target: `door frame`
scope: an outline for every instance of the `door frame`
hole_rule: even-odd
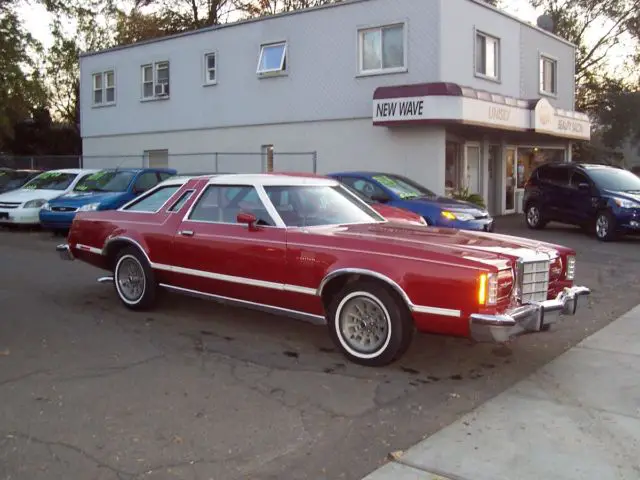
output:
[[[518,147],[515,145],[505,145],[502,154],[503,162],[502,160],[501,185],[502,185],[501,192],[502,199],[501,203],[502,207],[502,214],[514,214],[517,209],[516,201],[517,197],[517,173]],[[510,150],[514,152],[513,159],[512,179],[513,181],[513,209],[507,209],[507,203],[506,199],[507,191],[507,155]]]

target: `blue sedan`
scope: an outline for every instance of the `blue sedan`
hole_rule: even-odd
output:
[[[71,192],[51,200],[42,207],[39,214],[41,226],[46,229],[57,231],[69,229],[77,211],[106,210],[117,209],[133,199],[140,194],[154,187],[159,183],[178,173],[175,169],[147,168],[129,169],[105,169],[88,176],[79,182]]]
[[[340,172],[327,175],[357,190],[374,201],[409,210],[422,216],[429,225],[443,227],[492,232],[494,227],[494,221],[486,209],[472,203],[437,195],[425,187],[403,176],[389,173],[365,172]]]

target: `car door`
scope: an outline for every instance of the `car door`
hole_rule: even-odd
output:
[[[569,176],[568,167],[561,165],[550,165],[539,168],[538,178],[540,182],[540,189],[541,203],[544,215],[548,218],[564,222],[567,215],[567,208],[569,181]]]
[[[594,214],[594,205],[592,202],[592,193],[593,185],[589,178],[583,173],[575,169],[570,172],[570,178],[569,187],[567,195],[567,207],[566,216],[572,219],[571,223],[586,224]]]
[[[172,252],[180,286],[191,290],[268,306],[280,306],[284,300],[283,267],[286,255],[286,230],[276,223],[260,192],[252,185],[229,185],[209,184],[185,215],[175,237]],[[241,212],[254,214],[259,222],[252,228],[245,224],[238,223],[237,216]]]

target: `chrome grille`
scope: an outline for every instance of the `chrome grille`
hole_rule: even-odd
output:
[[[55,207],[51,207],[52,212],[53,211],[60,212],[73,212],[77,211],[77,208],[73,207],[61,207],[53,206]]]
[[[0,209],[14,209],[18,208],[21,204],[20,202],[0,202]]]
[[[530,260],[528,261],[523,261],[520,268],[519,288],[521,296],[522,303],[533,302],[539,302],[547,300],[549,283],[550,260]]]

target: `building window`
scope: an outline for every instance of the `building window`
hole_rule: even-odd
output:
[[[217,82],[216,71],[216,53],[213,52],[205,54],[204,59],[205,73],[204,83],[208,85],[214,84]]]
[[[449,195],[456,191],[460,190],[462,186],[462,172],[463,168],[462,145],[456,142],[450,141],[446,141],[445,166],[445,192]]]
[[[532,173],[537,167],[545,163],[560,162],[564,162],[565,153],[565,149],[541,148],[535,147],[533,148],[518,148],[517,175],[517,188],[524,188]]]
[[[141,67],[142,73],[142,98],[145,99],[168,98],[169,94],[169,62],[167,61],[144,65]]]
[[[539,64],[540,72],[540,93],[550,95],[557,95],[557,61],[545,56],[541,56]]]
[[[493,79],[499,79],[500,40],[496,38],[479,32],[476,35],[475,56],[475,69],[476,75]]]
[[[93,105],[107,105],[115,103],[115,74],[113,70],[93,74]]]
[[[281,43],[268,44],[262,45],[260,53],[257,71],[258,74],[280,73],[286,71],[287,67],[287,46],[286,42],[279,42]]]
[[[405,25],[403,24],[364,29],[359,31],[359,69],[360,73],[384,73],[398,71],[404,71],[406,67]]]

